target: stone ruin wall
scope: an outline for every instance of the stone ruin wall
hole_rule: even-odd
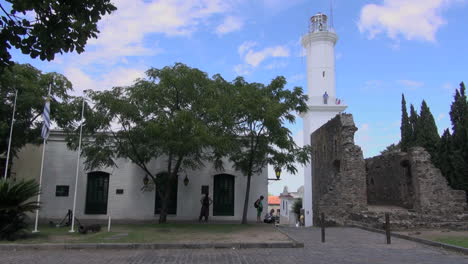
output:
[[[394,205],[409,209],[413,209],[414,203],[414,187],[409,166],[402,166],[403,163],[409,159],[407,153],[396,152],[386,155],[382,155],[371,158],[365,160],[366,165],[367,199],[368,205]]]
[[[344,224],[356,222],[374,221],[377,226],[382,223],[383,213],[369,212],[368,205],[397,206],[405,209],[394,212],[392,216],[395,221],[400,221],[402,226],[411,227],[431,227],[433,222],[464,221],[468,220],[465,210],[467,210],[466,195],[464,191],[454,190],[449,187],[446,180],[438,169],[431,163],[429,154],[422,148],[417,147],[410,149],[408,153],[398,152],[378,156],[364,160],[360,147],[354,144],[354,135],[357,130],[351,114],[339,114],[312,134],[311,139],[313,151],[312,160],[312,174],[314,223],[318,224],[320,215],[323,211],[329,224]]]
[[[362,150],[354,144],[354,134],[357,130],[351,114],[340,114],[317,130],[311,135],[311,139],[313,151],[312,160],[312,183],[313,189],[312,194],[314,222],[319,223],[318,219],[321,212],[325,213],[327,219],[335,224],[344,224],[345,219],[353,212],[358,212],[365,209],[367,202],[366,197],[365,164],[363,157]]]
[[[429,153],[420,147],[414,147],[407,152],[396,152],[382,155],[366,159],[367,183],[367,187],[368,201],[369,205],[394,205],[403,207],[419,213],[437,216],[445,216],[448,220],[454,215],[463,213],[466,206],[466,196],[464,191],[452,189],[445,178],[441,173],[432,163]]]

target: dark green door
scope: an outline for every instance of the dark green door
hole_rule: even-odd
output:
[[[85,214],[107,214],[108,195],[109,179],[109,174],[104,172],[92,172],[88,174],[87,189],[86,197]]]
[[[234,216],[234,176],[226,174],[214,175],[213,203],[213,216]]]
[[[172,215],[176,215],[177,211],[177,201],[178,183],[176,182],[169,188],[173,188],[171,194],[169,198],[168,205],[167,213]],[[161,199],[159,195],[158,186],[156,186],[155,205],[155,214],[160,214],[161,208]]]

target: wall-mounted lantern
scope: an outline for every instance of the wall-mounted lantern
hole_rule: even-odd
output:
[[[282,172],[281,167],[275,167],[275,174],[276,178],[268,178],[268,180],[274,181],[278,181],[280,180],[281,172],[281,170]]]
[[[143,178],[143,182],[144,186],[147,186],[149,184],[149,180],[148,175],[145,175],[144,180]]]
[[[186,174],[184,179],[183,182],[185,186],[187,186],[189,182],[189,180],[187,176],[187,174]]]
[[[282,171],[280,167],[276,167],[275,169],[275,173],[277,180],[279,180],[281,175],[281,171]]]

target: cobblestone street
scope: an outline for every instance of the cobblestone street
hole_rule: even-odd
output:
[[[388,263],[411,264],[420,263],[449,264],[468,263],[468,257],[466,256],[400,239],[392,238],[392,245],[386,245],[384,235],[352,228],[333,228],[327,229],[327,240],[325,244],[320,243],[320,229],[306,229],[286,228],[287,233],[296,239],[305,243],[305,248],[277,249],[211,249],[189,250],[68,250],[58,251],[40,250],[16,251],[12,252],[0,251],[0,263],[4,264],[17,263],[25,264],[32,263],[36,264],[85,263],[109,263],[113,264],[128,263],[246,263],[282,264],[287,263],[357,263],[361,264],[365,263],[380,264]]]

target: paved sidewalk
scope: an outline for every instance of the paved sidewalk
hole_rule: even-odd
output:
[[[392,238],[392,245],[386,245],[384,235],[353,228],[333,228],[327,229],[327,241],[324,245],[320,241],[320,229],[297,228],[285,228],[289,235],[305,243],[305,248],[281,249],[208,249],[197,250],[192,249],[184,250],[41,250],[16,251],[14,252],[0,251],[0,263],[38,264],[85,263],[109,263],[113,264],[128,263],[179,263],[183,264],[200,263],[257,263],[261,264],[310,263],[314,264],[327,263],[385,264],[389,263],[416,264],[414,263],[440,264],[445,263],[449,264],[468,263],[468,257],[466,256],[400,239]]]

